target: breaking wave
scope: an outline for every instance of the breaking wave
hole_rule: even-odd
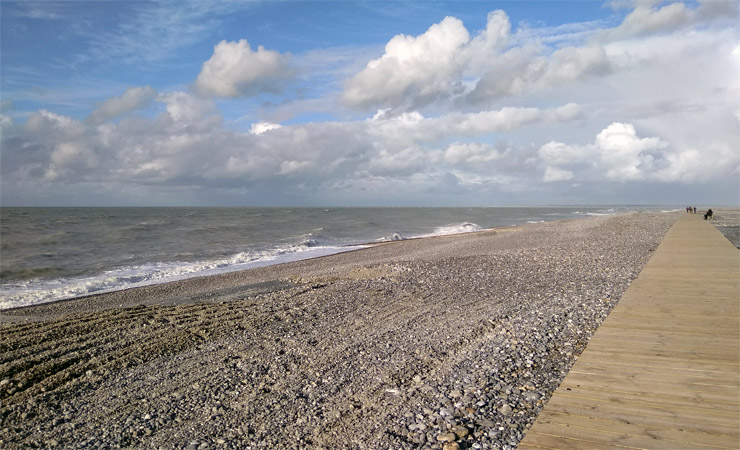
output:
[[[97,275],[48,279],[29,279],[3,284],[0,296],[0,310],[108,292],[202,276],[248,269],[262,266],[318,257],[356,249],[358,247],[332,246],[323,246],[314,238],[306,236],[302,243],[269,250],[240,252],[220,259],[184,262],[161,262],[132,266],[125,266],[105,271]]]

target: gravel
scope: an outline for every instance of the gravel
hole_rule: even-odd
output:
[[[676,213],[642,213],[522,226],[512,229],[397,242],[319,259],[3,312],[0,345],[0,448],[100,448],[259,449],[265,448],[390,449],[514,449],[598,327],[652,254],[669,227],[681,216]]]

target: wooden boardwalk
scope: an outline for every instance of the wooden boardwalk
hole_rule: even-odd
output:
[[[740,449],[740,252],[718,231],[699,215],[685,215],[668,232],[648,263],[595,334],[580,357],[517,448],[521,450],[542,449]]]

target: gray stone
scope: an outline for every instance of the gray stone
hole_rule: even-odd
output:
[[[454,442],[456,439],[456,435],[453,433],[443,433],[445,434],[441,434],[436,437],[436,440],[440,442]]]

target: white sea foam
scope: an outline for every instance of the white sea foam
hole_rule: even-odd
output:
[[[572,214],[576,216],[607,216],[616,214],[618,212],[614,209],[605,209],[607,210],[595,211],[591,211],[587,212],[577,211],[573,212]]]
[[[434,232],[428,235],[426,235],[423,237],[438,236],[466,233],[472,232],[481,231],[483,228],[477,224],[468,222],[462,222],[464,223],[452,224],[436,228]]]
[[[403,234],[396,232],[389,236],[383,237],[376,240],[378,242],[387,242],[398,241],[408,239]]]
[[[317,209],[191,208],[154,209],[142,208],[41,208],[37,209],[3,208],[3,258],[0,265],[0,309],[11,308],[171,281],[315,257],[360,248],[352,244],[374,241],[388,241],[473,232],[488,228],[516,226],[526,222],[615,214],[626,211],[625,207],[573,207],[469,208],[381,208]]]
[[[464,222],[462,223],[452,224],[435,228],[433,232],[429,233],[406,235],[400,232],[396,232],[388,236],[377,239],[377,242],[388,242],[419,238],[440,236],[465,233],[473,232],[482,230],[484,228],[474,223]]]
[[[5,284],[0,294],[0,310],[37,304],[78,297],[185,279],[200,276],[211,275],[324,256],[357,249],[361,247],[331,246],[319,246],[313,239],[306,239],[303,244],[269,250],[238,253],[225,258],[205,261],[184,262],[154,263],[137,266],[128,266],[106,271],[96,276],[89,276],[40,280],[34,279]]]

